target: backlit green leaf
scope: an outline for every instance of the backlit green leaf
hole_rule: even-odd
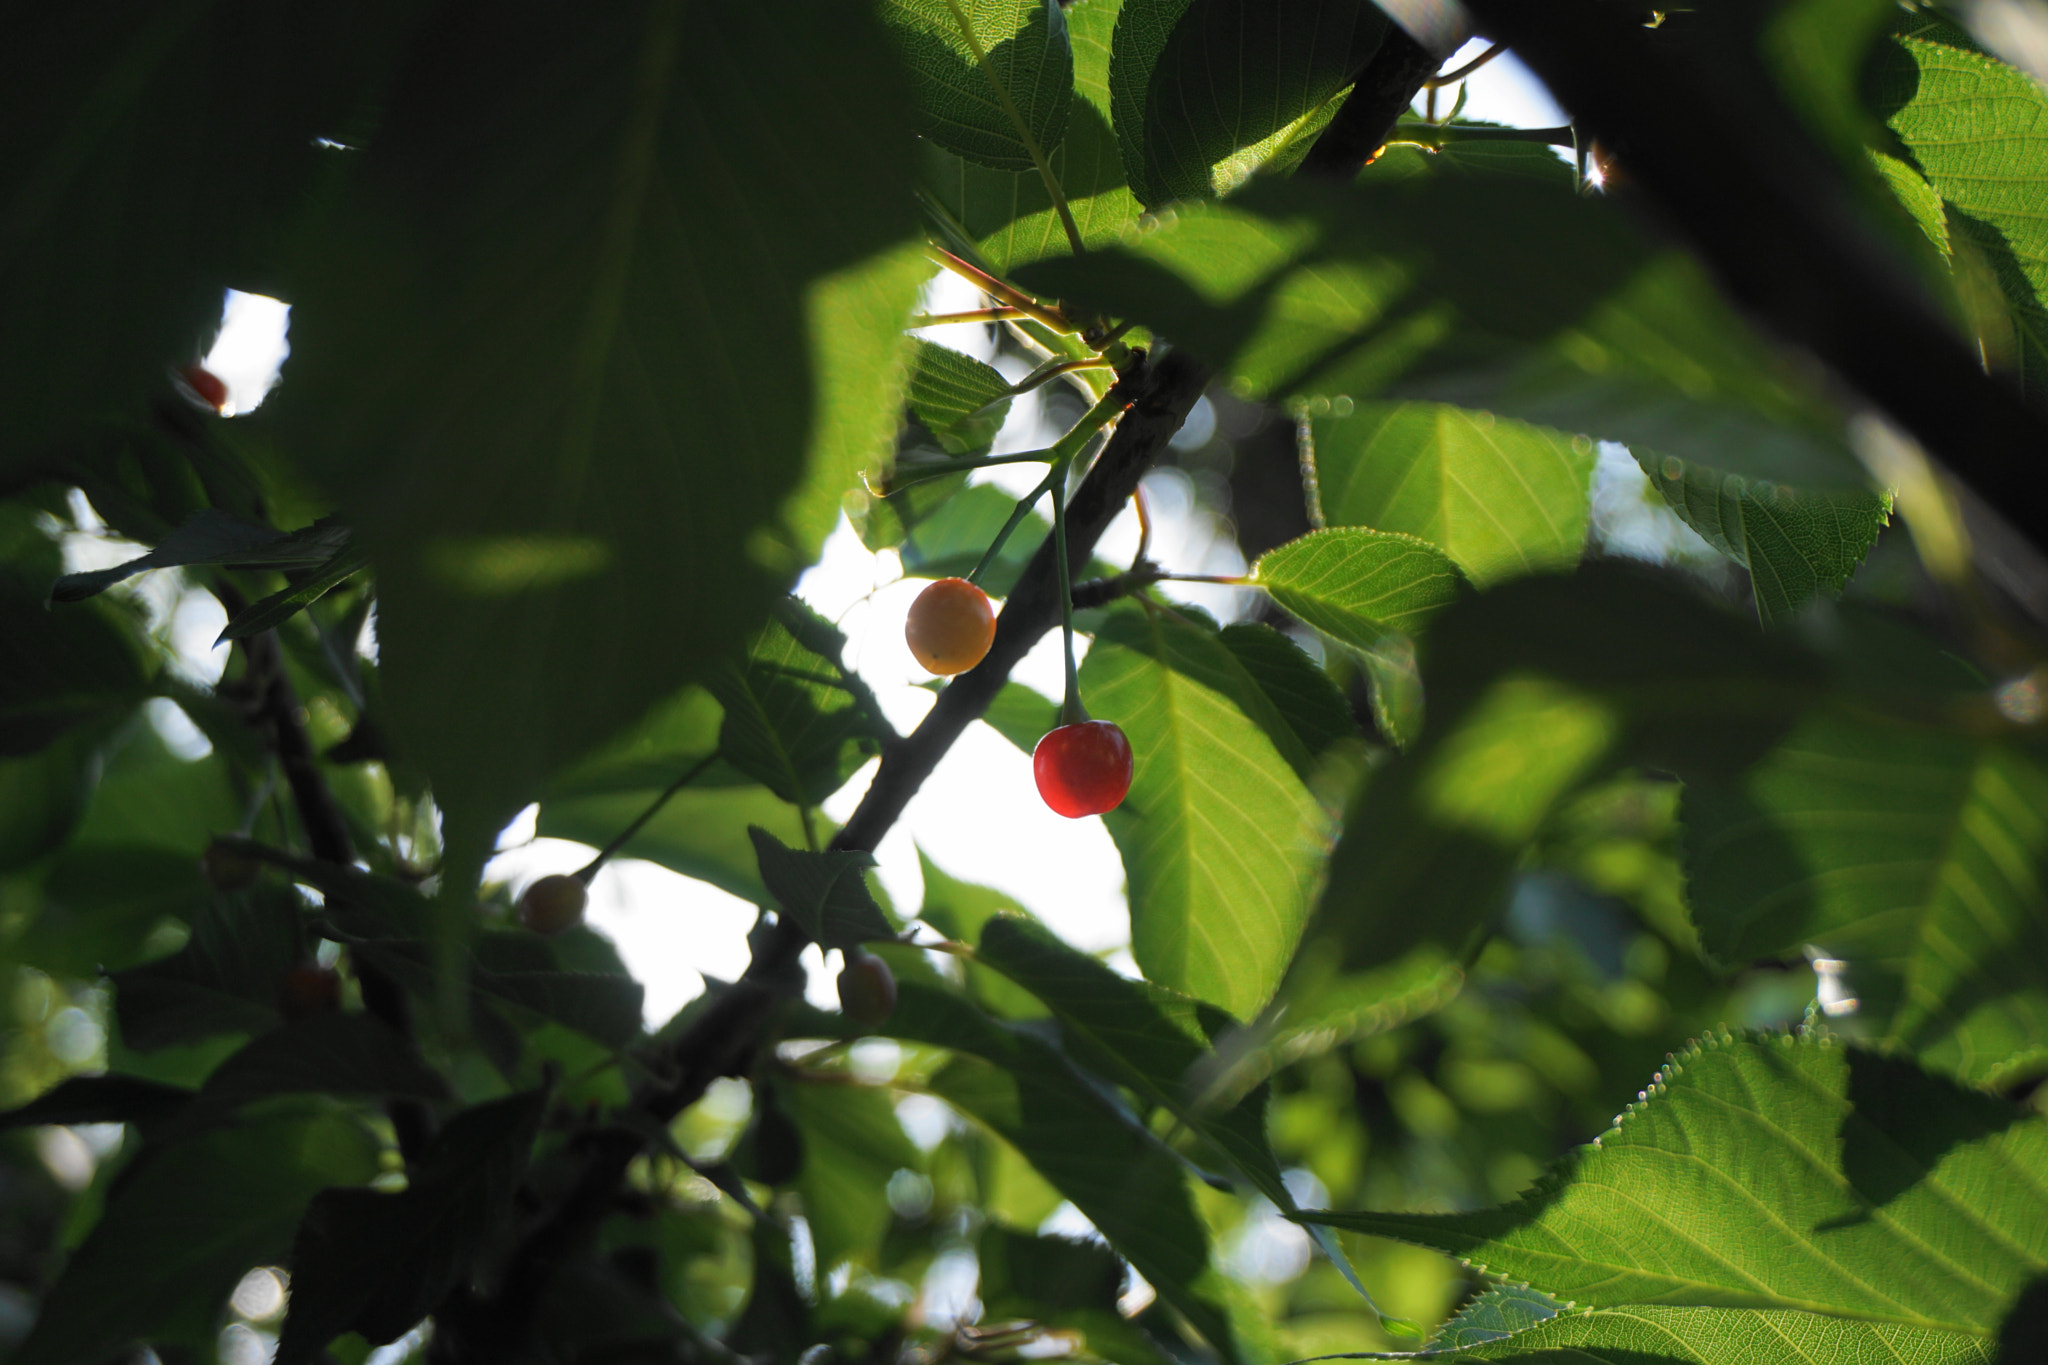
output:
[[[1301,121],[1337,95],[1377,50],[1390,25],[1376,6],[1359,0],[1125,0],[1117,24],[1111,78],[1113,119],[1127,176],[1140,202],[1152,208],[1173,200],[1227,193],[1249,176]]]
[[[1522,177],[1374,177],[1370,170],[1355,186],[1262,181],[1223,204],[1178,206],[1157,230],[1077,260],[1043,261],[1019,273],[1027,286],[1140,322],[1226,371],[1244,393],[1281,400],[1363,400],[1380,394],[1448,402],[1560,431],[1635,444],[1785,482],[1845,482],[1860,478],[1840,414],[1821,390],[1740,320],[1689,257],[1657,249],[1616,205]]]
[[[1889,520],[1891,496],[1864,488],[1804,488],[1759,481],[1638,448],[1635,458],[1673,511],[1713,547],[1750,570],[1759,615],[1765,623],[1780,622],[1818,596],[1839,593]]]
[[[887,0],[880,10],[911,77],[916,96],[919,131],[933,142],[967,159],[998,170],[1032,171],[1041,155],[1063,140],[1073,93],[1073,59],[1061,6],[1053,0]]]
[[[1463,1347],[1451,1355],[1426,1354],[1419,1359],[1487,1360],[1536,1365],[1748,1365],[1761,1361],[1826,1362],[1830,1365],[1992,1365],[1995,1354],[1987,1343],[1964,1334],[1898,1325],[1850,1321],[1811,1313],[1646,1306],[1561,1315],[1510,1337]]]
[[[1322,812],[1263,727],[1246,717],[1246,704],[1266,703],[1227,649],[1210,633],[1164,620],[1118,614],[1098,637],[1081,670],[1082,692],[1095,715],[1122,726],[1136,756],[1130,795],[1104,819],[1124,861],[1129,887],[1134,955],[1148,978],[1248,1019],[1264,1004],[1279,980],[1308,909],[1309,886],[1325,840]]]
[[[897,365],[898,328],[838,311],[866,265],[894,259],[911,226],[909,122],[882,27],[860,7],[827,7],[798,25],[747,7],[705,10],[650,0],[614,9],[514,24],[487,7],[436,10],[391,86],[374,143],[351,155],[351,179],[307,252],[315,267],[295,303],[293,379],[272,403],[299,453],[342,502],[378,569],[380,678],[390,741],[431,776],[458,867],[554,772],[715,666],[753,625],[823,531],[804,492],[809,461],[857,458],[857,429],[893,425],[901,389],[853,382],[842,362],[871,377]],[[874,422],[840,409],[844,390],[859,390]],[[909,273],[893,320],[908,312],[918,272]],[[773,377],[777,401],[761,402],[753,382]]]
[[[786,847],[765,831],[755,827],[748,829],[760,861],[761,876],[776,904],[802,926],[810,937],[826,948],[850,948],[864,942],[894,938],[895,930],[867,887],[864,870],[875,865],[871,854],[849,851],[810,852]]]
[[[1064,137],[1056,147],[1044,147],[1055,183],[1059,186],[1084,243],[1091,248],[1121,237],[1135,225],[1141,209],[1129,191],[1110,115],[1110,71],[1112,36],[1121,0],[1077,0],[1063,9],[1073,60],[1073,94]],[[1042,178],[1036,170],[997,171],[928,146],[920,178],[927,207],[964,246],[974,246],[999,272],[1050,255],[1072,250]]]
[[[915,343],[915,360],[908,395],[909,411],[938,439],[943,450],[956,456],[987,451],[1008,412],[1010,383],[992,367],[948,348],[921,340]]]
[[[751,784],[739,787],[686,788],[674,795],[621,849],[622,856],[645,859],[683,875],[701,880],[755,905],[768,900],[769,894],[759,875],[757,854],[747,832],[750,826],[765,828],[784,844],[801,845],[804,837],[800,812],[765,787]],[[636,791],[543,801],[537,825],[539,834],[603,846],[646,810],[662,788],[650,787]]]
[[[743,665],[713,679],[712,689],[726,710],[720,734],[720,754],[732,765],[792,804],[816,806],[837,790],[877,746],[877,720],[865,708],[863,697],[831,661],[804,647],[780,621],[762,628]],[[792,610],[809,615],[809,609],[793,603]],[[819,618],[810,618],[815,625],[830,629]]]
[[[106,1358],[138,1338],[212,1345],[227,1296],[251,1266],[277,1263],[285,1257],[306,1202],[325,1186],[362,1183],[376,1173],[375,1143],[363,1126],[340,1114],[283,1110],[212,1130],[144,1155],[131,1165],[87,1240],[74,1252],[44,1303],[33,1331],[12,1359],[24,1365],[58,1365]]]
[[[1689,779],[1682,801],[1690,895],[1705,947],[1728,962],[1798,954],[1809,945],[1847,964],[1846,984],[1886,1039],[1970,1080],[1987,1081],[2048,1066],[2048,888],[2042,875],[2048,847],[2048,775],[2035,756],[2010,744],[1830,710],[1808,719],[1754,769]]]
[[[1716,1038],[1677,1057],[1612,1129],[1514,1204],[1474,1213],[1436,1215],[1343,1213],[1309,1215],[1336,1226],[1419,1242],[1580,1304],[1789,1309],[1988,1338],[2023,1284],[2048,1264],[2048,1119],[1878,1055],[1812,1036]]]
[[[1077,1074],[1055,1048],[1037,1036],[996,1024],[950,994],[907,978],[887,1031],[893,1036],[950,1048],[960,1054],[930,1080],[934,1093],[1011,1144],[1097,1227],[1167,1301],[1188,1318],[1226,1361],[1244,1361],[1248,1353],[1227,1305],[1231,1295],[1209,1260],[1209,1238],[1189,1198],[1182,1165],[1106,1095]]]
[[[1365,527],[1417,536],[1442,548],[1471,581],[1483,585],[1502,578],[1576,564],[1584,545],[1594,453],[1589,440],[1441,404],[1369,405],[1343,416],[1318,414],[1312,420],[1312,453],[1323,514],[1329,526]]]
[[[1289,612],[1353,648],[1370,651],[1388,631],[1407,633],[1417,631],[1438,611],[1456,600],[1463,578],[1440,548],[1415,536],[1353,527],[1316,531],[1261,555],[1250,576]]]
[[[2038,209],[2048,188],[2048,94],[2034,79],[1983,54],[1956,25],[1931,15],[1916,14],[1905,20],[1891,41],[1880,44],[1872,82],[1876,104],[1919,168],[1949,208],[1949,231],[1983,255],[2010,310],[2016,344],[2011,359],[2029,393],[2048,393],[2048,223]]]
[[[777,1085],[778,1104],[802,1133],[802,1167],[795,1182],[813,1238],[820,1273],[850,1258],[869,1268],[876,1266],[878,1247],[892,1217],[888,1194],[890,1178],[899,1170],[919,1171],[924,1161],[897,1119],[890,1093],[880,1088],[809,1082],[797,1078]]]

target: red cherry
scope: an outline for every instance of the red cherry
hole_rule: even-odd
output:
[[[581,922],[588,898],[587,888],[576,876],[564,874],[552,874],[539,879],[525,889],[517,903],[518,920],[526,929],[541,934],[559,933]]]
[[[292,967],[279,979],[277,993],[280,1012],[289,1020],[299,1020],[339,1010],[341,1001],[341,979],[337,972],[313,962],[306,962]]]
[[[178,376],[191,391],[198,401],[218,412],[224,410],[228,401],[227,383],[200,364],[193,363],[182,367]]]
[[[905,639],[920,665],[933,674],[952,677],[978,665],[991,647],[995,631],[995,612],[985,592],[962,578],[953,577],[934,581],[923,590],[912,605],[906,619]]]
[[[1133,754],[1124,732],[1114,723],[1099,720],[1061,726],[1043,736],[1033,751],[1033,774],[1042,798],[1053,811],[1071,819],[1106,812],[1121,804],[1127,793],[1133,778]]]

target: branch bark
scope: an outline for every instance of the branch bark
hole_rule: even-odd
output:
[[[539,1300],[561,1266],[584,1246],[610,1211],[628,1168],[647,1145],[638,1131],[611,1127],[587,1134],[583,1166],[574,1185],[529,1232],[494,1293],[483,1297],[461,1288],[437,1313],[434,1360],[519,1359]],[[872,851],[968,724],[984,714],[1018,662],[1060,618],[1054,545],[1048,535],[1004,605],[990,651],[979,666],[950,682],[918,728],[887,749],[870,790],[833,842],[834,849]],[[747,1072],[808,937],[786,916],[757,938],[754,956],[744,976],[713,999],[666,1051],[670,1076],[636,1095],[635,1106],[663,1126],[702,1096],[713,1079]],[[1183,354],[1169,353],[1119,379],[1130,405],[1068,506],[1069,567],[1078,571],[1205,389],[1211,373]]]

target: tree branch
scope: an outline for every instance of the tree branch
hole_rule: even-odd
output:
[[[1382,147],[1392,126],[1409,108],[1417,92],[1435,73],[1441,62],[1397,24],[1390,24],[1386,39],[1358,75],[1343,105],[1309,150],[1299,169],[1303,175],[1347,178],[1357,173]]]
[[[630,1163],[645,1149],[645,1138],[626,1128],[606,1128],[587,1135],[584,1165],[574,1185],[531,1230],[488,1299],[461,1289],[438,1309],[433,1359],[448,1360],[516,1359],[541,1296],[559,1268],[587,1242],[610,1211]],[[983,715],[1019,661],[1060,618],[1052,537],[1047,536],[1004,605],[990,651],[980,665],[950,682],[918,728],[888,749],[869,791],[832,844],[835,849],[872,851],[968,724]],[[635,1107],[663,1125],[699,1099],[714,1078],[747,1072],[798,957],[810,941],[793,919],[783,916],[757,938],[754,956],[741,980],[721,990],[666,1051],[673,1069],[663,1082],[636,1093]],[[1131,403],[1068,507],[1068,555],[1071,567],[1085,566],[1096,544],[1203,393],[1211,374],[1186,355],[1170,353],[1149,364],[1141,363],[1117,381]]]
[[[1758,52],[1755,33],[1715,10],[1685,16],[1684,44],[1665,29],[1646,30],[1634,8],[1591,0],[1555,0],[1537,7],[1515,0],[1467,0],[1484,33],[1507,43],[1538,73],[1583,129],[1613,152],[1630,177],[1628,193],[1685,238],[1735,301],[1779,336],[1807,349],[2003,512],[2038,547],[2048,543],[2048,415],[2030,406],[2009,382],[1986,374],[1973,351],[1862,210],[1847,174],[1786,104]]]

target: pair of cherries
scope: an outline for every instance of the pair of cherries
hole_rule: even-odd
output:
[[[1133,777],[1133,755],[1123,730],[1111,722],[1094,720],[1060,726],[1043,736],[1033,750],[1034,779],[1042,798],[1054,812],[1073,819],[1105,812],[1122,803]],[[937,580],[922,590],[906,617],[905,639],[920,665],[933,674],[950,677],[975,667],[987,653],[995,635],[995,612],[985,593],[971,582],[956,577]]]

